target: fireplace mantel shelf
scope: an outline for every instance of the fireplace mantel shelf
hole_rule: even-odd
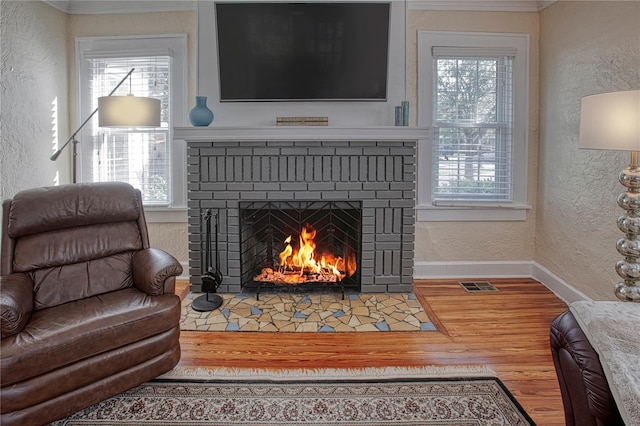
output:
[[[210,126],[206,127],[174,127],[174,135],[175,139],[193,142],[236,141],[291,140],[298,141],[309,140],[356,141],[415,141],[428,139],[429,129],[416,127],[387,126],[365,127],[301,126],[275,126],[253,127]]]

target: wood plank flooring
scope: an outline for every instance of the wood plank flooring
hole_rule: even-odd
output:
[[[564,414],[557,380],[549,348],[549,325],[554,317],[567,309],[566,304],[541,284],[531,279],[496,279],[490,280],[499,292],[469,293],[453,280],[418,280],[413,284],[415,293],[438,327],[439,332],[329,333],[287,333],[181,332],[182,356],[179,365],[186,368],[223,366],[230,367],[282,369],[291,368],[351,368],[375,366],[486,365],[494,371],[538,425],[553,426],[564,425]],[[186,281],[177,284],[177,293],[188,292]]]

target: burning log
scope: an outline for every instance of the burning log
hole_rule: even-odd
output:
[[[317,231],[310,225],[306,223],[301,232],[299,238],[299,247],[295,249],[291,245],[292,237],[287,237],[284,241],[285,247],[279,255],[280,263],[279,271],[269,267],[263,268],[260,274],[254,276],[254,281],[284,284],[319,283],[323,282],[332,283],[339,282],[346,276],[355,274],[356,267],[355,254],[351,255],[346,263],[342,258],[329,253],[317,254],[314,239]]]
[[[339,281],[336,275],[332,274],[313,273],[300,275],[298,272],[287,272],[275,271],[271,268],[263,268],[260,274],[254,277],[254,281],[261,282],[266,282],[278,284],[292,284],[311,283],[315,282],[319,283],[328,282],[337,282]]]

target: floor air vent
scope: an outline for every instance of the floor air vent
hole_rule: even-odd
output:
[[[458,282],[466,291],[474,293],[483,292],[495,292],[499,290],[488,281],[470,281],[466,282]]]

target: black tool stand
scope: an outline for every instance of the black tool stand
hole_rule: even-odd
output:
[[[211,221],[212,213],[209,208],[203,216],[203,221],[205,225],[205,243],[203,256],[202,260],[204,265],[203,275],[201,277],[201,291],[207,294],[197,297],[192,303],[192,308],[197,311],[203,312],[215,310],[221,306],[223,302],[222,297],[216,294],[216,290],[221,284],[223,280],[223,276],[219,269],[220,259],[218,244],[219,235],[218,230],[218,214],[215,215],[216,222],[215,227],[216,240],[215,244],[216,262],[215,268],[212,267],[211,227]]]
[[[222,297],[215,293],[216,284],[213,278],[207,275],[202,277],[202,290],[206,293],[193,300],[191,307],[195,310],[201,312],[205,312],[212,311],[218,308],[222,305],[223,301]]]
[[[223,301],[222,297],[217,294],[213,293],[207,293],[194,299],[191,306],[195,310],[201,312],[205,312],[212,311],[219,308],[222,305]]]

